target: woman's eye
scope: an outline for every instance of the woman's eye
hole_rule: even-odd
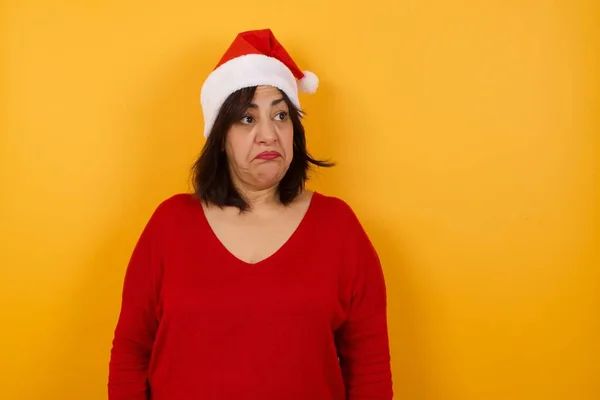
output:
[[[288,115],[287,112],[281,112],[276,115],[276,119],[279,119],[277,120],[282,121],[286,119]]]
[[[241,121],[243,122],[241,123],[247,124],[251,124],[253,121],[253,117],[249,116],[244,116]]]

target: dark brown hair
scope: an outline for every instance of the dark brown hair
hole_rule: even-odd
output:
[[[231,94],[226,100],[220,110],[205,144],[198,158],[192,166],[192,181],[195,194],[201,201],[222,207],[231,206],[239,208],[242,212],[248,210],[249,204],[236,189],[231,178],[226,153],[223,149],[227,133],[234,122],[240,120],[248,109],[254,96],[257,87],[250,87],[241,89]],[[303,116],[303,112],[295,106],[284,92],[280,91],[289,109],[289,116],[293,125],[293,159],[285,175],[279,183],[278,190],[280,202],[285,205],[291,203],[304,187],[308,177],[308,173],[312,165],[323,167],[333,167],[334,163],[327,161],[316,160],[307,152],[305,133],[301,120]]]

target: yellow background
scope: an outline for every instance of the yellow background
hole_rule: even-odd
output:
[[[154,207],[170,194],[188,190],[188,169],[203,144],[199,92],[202,82],[238,31],[270,26],[303,68],[311,69],[322,79],[318,94],[303,97],[309,145],[314,155],[338,161],[338,168],[316,173],[310,187],[344,198],[355,208],[380,253],[388,281],[396,398],[411,400],[600,400],[599,117],[599,3],[595,1],[416,1],[280,1],[276,2],[218,1],[4,1],[0,3],[0,247],[0,398],[8,400],[92,400],[105,398],[108,356],[119,305],[124,268],[137,237]]]

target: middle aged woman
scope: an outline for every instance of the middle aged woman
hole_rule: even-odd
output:
[[[175,194],[158,205],[134,249],[125,278],[121,310],[111,352],[108,400],[186,400],[190,399],[253,400],[392,400],[392,383],[386,312],[386,293],[384,277],[378,256],[353,210],[341,199],[305,189],[309,165],[328,166],[332,164],[313,159],[307,152],[297,89],[314,93],[317,82],[315,74],[300,71],[269,29],[240,33],[205,82],[202,91],[206,144],[194,167],[194,194]]]

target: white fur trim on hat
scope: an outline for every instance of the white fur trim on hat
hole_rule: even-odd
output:
[[[298,96],[298,84],[295,77],[287,66],[277,59],[260,54],[248,54],[231,59],[219,66],[208,76],[201,89],[201,102],[204,118],[204,138],[208,137],[221,107],[230,94],[242,88],[263,85],[268,85],[276,87],[283,91],[297,107],[300,107]]]

